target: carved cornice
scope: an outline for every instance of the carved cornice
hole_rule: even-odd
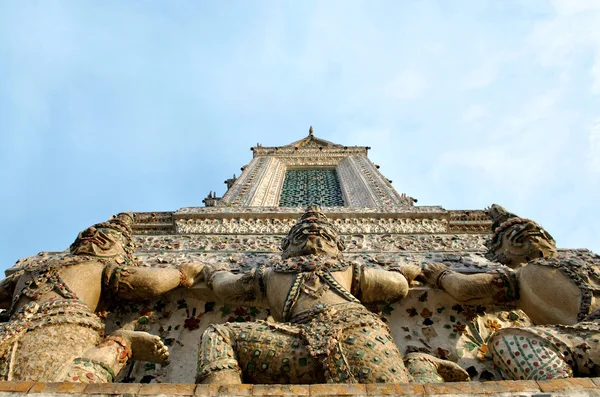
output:
[[[253,153],[253,157],[267,156],[278,157],[287,157],[291,158],[296,157],[334,157],[343,158],[352,155],[367,155],[368,151],[367,147],[350,146],[352,147],[325,147],[321,149],[317,147],[293,147],[286,146],[282,147],[256,147],[252,148]]]
[[[296,214],[299,216],[305,211],[305,207],[238,207],[230,206],[228,207],[185,207],[178,210],[174,213],[174,218],[178,219],[192,217],[220,217],[266,217],[270,216],[275,217],[286,214]],[[444,217],[448,218],[448,212],[439,206],[421,206],[391,205],[393,206],[371,207],[322,207],[321,209],[327,216],[342,217],[366,217],[378,215],[384,215],[387,217],[417,217],[423,214],[435,214],[439,217]]]
[[[490,238],[488,234],[438,234],[416,235],[390,234],[343,234],[339,236],[346,244],[346,252],[362,252],[369,251],[392,252],[455,251],[465,251],[486,252],[485,242]],[[193,234],[191,235],[177,235],[155,236],[141,235],[135,236],[136,247],[142,251],[170,250],[175,251],[196,251],[267,252],[279,252],[282,238],[284,234],[244,234],[237,235],[217,234]]]
[[[351,233],[462,233],[491,234],[491,222],[483,210],[447,211],[438,206],[389,206],[387,207],[324,207],[323,212]],[[139,212],[134,214],[133,233],[140,235],[164,235],[189,232],[183,230],[203,230],[204,226],[191,226],[205,223],[223,229],[223,222],[218,219],[227,219],[233,233],[245,233],[241,230],[253,233],[287,233],[283,226],[271,226],[284,224],[291,228],[290,222],[295,221],[305,209],[300,207],[235,207],[187,207],[174,212]],[[408,220],[421,218],[442,221],[420,229],[409,226],[405,223],[392,220],[404,219]],[[191,222],[186,226],[188,220],[200,220],[197,222]],[[441,223],[445,224],[445,229],[441,230]],[[354,226],[350,229],[350,223],[354,221]],[[242,230],[240,224],[244,225]],[[176,230],[176,220],[178,225]]]
[[[132,230],[134,234],[171,234],[175,232],[175,224],[173,218],[173,212],[136,212],[134,215],[134,223],[132,226]]]
[[[460,211],[454,210],[456,211],[449,211],[450,220],[448,230],[449,232],[458,233],[491,233],[492,222],[485,211],[481,210],[464,210]]]
[[[176,232],[180,234],[209,234],[213,233],[234,234],[244,234],[249,233],[256,234],[287,234],[291,228],[296,223],[297,218],[223,218],[179,219],[175,220]],[[448,229],[448,219],[410,218],[354,218],[331,218],[330,220],[339,232],[343,234],[386,233],[445,233]]]

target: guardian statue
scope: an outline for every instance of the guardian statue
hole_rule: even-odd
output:
[[[158,337],[141,331],[119,330],[104,339],[102,319],[95,312],[107,308],[111,301],[150,299],[180,286],[191,287],[202,266],[196,263],[185,264],[179,268],[160,268],[140,267],[133,255],[134,248],[131,236],[132,216],[122,213],[106,222],[94,225],[80,233],[70,248],[70,254],[59,258],[42,259],[26,262],[14,273],[0,283],[0,307],[7,310],[9,320],[0,326],[0,380],[59,382],[66,381],[91,383],[112,381],[130,358],[167,365],[169,352]]]
[[[378,268],[371,268],[345,259],[340,252],[345,248],[334,227],[317,206],[310,206],[282,241],[282,258],[261,266],[248,274],[236,274],[207,265],[203,271],[206,282],[221,302],[239,304],[258,304],[268,307],[274,320],[242,323],[228,323],[210,326],[203,335],[199,354],[198,383],[283,383],[381,383],[436,382],[468,379],[467,373],[454,363],[423,354],[407,355],[406,366],[386,324],[378,315],[366,309],[363,303],[394,302],[406,296],[411,282],[422,270],[417,266],[398,266],[389,271]]]
[[[531,220],[518,217],[497,205],[492,205],[488,212],[493,221],[494,234],[489,245],[489,257],[507,266],[484,274],[463,275],[450,270],[443,265],[431,264],[424,266],[424,276],[429,285],[442,289],[458,301],[467,303],[494,302],[511,302],[523,310],[537,326],[531,327],[514,327],[498,330],[487,345],[495,364],[507,379],[532,379],[536,380],[571,377],[600,376],[600,273],[597,262],[574,255],[558,255],[553,238],[540,226]]]

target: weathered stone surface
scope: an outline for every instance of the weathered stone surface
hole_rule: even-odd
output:
[[[33,386],[35,382],[27,381],[5,381],[0,383],[0,392],[21,392],[25,393]]]
[[[376,396],[399,395],[422,395],[425,391],[423,384],[379,384],[369,384],[365,385],[368,396]]]
[[[311,397],[328,396],[366,396],[367,394],[366,385],[358,384],[315,384],[310,386],[310,393]]]
[[[537,392],[541,389],[535,381],[494,381],[490,382],[463,382],[451,383],[425,384],[424,387],[426,394],[432,395],[443,394],[455,394],[459,395],[466,394],[490,394],[532,392]]]
[[[309,385],[254,385],[252,389],[252,394],[255,396],[310,396],[310,389]]]
[[[60,393],[69,394],[79,394],[83,393],[86,388],[87,384],[82,383],[68,382],[37,382],[29,389],[29,393],[53,393],[62,394]]]
[[[116,301],[145,298],[152,298],[181,286],[191,286],[203,266],[197,263],[182,264],[176,268],[140,268],[134,254],[134,246],[131,236],[132,214],[121,213],[107,221],[92,226],[81,232],[65,254],[56,256],[40,255],[17,262],[17,268],[2,284],[3,298],[9,300],[8,321],[0,325],[0,365],[2,369],[0,380],[64,381],[91,383],[112,382],[132,356],[132,346],[137,357],[160,364],[168,363],[168,350],[159,337],[141,331],[120,329],[104,337],[104,319],[94,312],[97,308],[112,309]]]
[[[173,213],[175,219],[193,218],[200,215],[207,217],[223,214],[229,218],[234,218],[240,214],[249,214],[248,218],[253,215],[259,218],[263,218],[270,214],[295,214],[296,220],[304,211],[305,207],[290,207],[264,206],[225,206],[221,207],[185,207],[178,210]],[[409,216],[412,214],[431,213],[447,214],[446,210],[439,206],[416,206],[412,207],[406,206],[355,207],[343,206],[345,207],[323,207],[322,210],[327,216],[336,219],[336,214],[352,216],[359,216],[365,214],[397,214],[396,217]],[[472,211],[481,213],[484,211]],[[489,220],[486,221],[491,224]]]
[[[93,395],[98,394],[131,394],[136,395],[140,390],[142,385],[134,383],[95,383],[91,384],[87,384],[87,385],[84,391],[85,394]]]
[[[553,392],[569,390],[590,389],[594,389],[598,387],[591,379],[587,378],[569,378],[565,379],[539,380],[537,382],[542,392]]]
[[[240,234],[256,233],[265,234],[284,234],[295,223],[296,219],[248,219],[207,218],[203,219],[178,219],[175,223],[177,234],[212,234],[217,233]],[[448,221],[444,219],[437,219],[417,218],[413,219],[397,218],[378,219],[370,218],[352,218],[348,219],[339,219],[333,222],[342,234],[363,233],[443,233],[448,231]]]
[[[155,383],[151,384],[142,384],[138,392],[138,395],[157,395],[180,396],[189,396],[194,395],[196,386],[195,384],[177,384],[173,383],[167,384],[158,384]]]
[[[279,252],[282,237],[284,235],[264,233],[265,234],[214,234],[154,235],[138,235],[135,239],[140,251],[157,251],[168,250],[176,254],[187,251],[200,251],[209,252],[228,251],[243,252],[247,251],[256,252]],[[412,252],[436,250],[485,252],[485,243],[488,238],[488,234],[443,234],[407,235],[387,233],[383,234],[361,234],[340,235],[340,237],[347,245],[347,252],[381,251],[394,252],[408,251]]]
[[[213,384],[199,384],[196,386],[195,395],[198,396],[233,396],[238,397],[251,396],[253,389],[253,385],[247,384],[225,385]]]

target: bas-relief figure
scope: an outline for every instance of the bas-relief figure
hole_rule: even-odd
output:
[[[179,268],[140,268],[133,255],[134,248],[131,239],[132,216],[122,213],[103,223],[97,224],[81,232],[70,248],[70,254],[60,258],[54,258],[27,263],[0,284],[0,308],[6,309],[10,319],[0,326],[0,380],[70,381],[91,383],[112,381],[130,358],[167,365],[169,353],[159,337],[141,331],[119,330],[103,338],[104,321],[94,312],[105,310],[113,299],[124,300],[145,300],[167,292],[181,285],[191,287],[202,266],[196,263],[185,264]]]
[[[393,271],[366,267],[346,261],[340,252],[345,248],[333,226],[319,208],[314,206],[308,208],[283,241],[281,259],[259,267],[249,274],[236,274],[207,265],[203,271],[205,280],[220,302],[226,303],[262,305],[269,308],[274,321],[265,321],[212,325],[203,334],[199,355],[197,383],[315,383],[436,382],[468,379],[468,374],[456,364],[421,353],[408,355],[404,361],[386,325],[379,316],[366,309],[362,303],[393,302],[406,296],[410,283],[422,270],[417,266],[409,265],[396,267]]]
[[[516,216],[496,204],[488,210],[493,222],[494,235],[489,245],[489,257],[507,266],[484,274],[465,275],[454,272],[442,265],[430,264],[424,266],[424,278],[430,286],[442,289],[459,302],[471,303],[488,302],[512,302],[525,312],[537,326],[527,327],[512,327],[499,330],[493,335],[488,345],[495,364],[507,379],[550,379],[554,378],[600,376],[600,272],[596,265],[573,256],[558,256],[553,239],[547,232],[533,221]]]

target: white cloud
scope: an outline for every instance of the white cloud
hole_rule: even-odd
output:
[[[393,135],[390,129],[384,128],[379,129],[375,128],[365,129],[357,129],[348,124],[345,128],[340,129],[337,133],[333,134],[330,140],[337,144],[358,145],[370,146],[372,142],[377,142],[377,151],[381,156],[381,152],[386,150],[392,142]]]
[[[463,123],[470,123],[478,121],[485,118],[489,115],[489,110],[487,105],[479,104],[475,104],[468,107],[463,114],[462,119]]]
[[[590,69],[583,71],[591,74],[593,81],[591,86],[593,93],[600,94],[600,28],[600,0],[555,0],[553,3],[556,13],[553,17],[547,18],[536,24],[528,40],[528,51],[534,53],[540,63],[545,67],[551,67],[558,68],[571,74],[582,73],[579,69],[584,61],[590,56],[595,60],[592,66],[582,66]]]
[[[521,131],[519,130],[523,128],[529,127],[538,120],[557,118],[557,114],[556,109],[558,104],[563,98],[564,92],[558,88],[555,88],[531,98],[521,106],[518,112],[514,116],[507,119],[506,122],[510,130],[516,133]]]
[[[448,174],[462,175],[474,180],[483,179],[498,187],[504,186],[523,198],[531,197],[542,186],[548,183],[552,178],[552,172],[549,168],[550,164],[542,158],[523,156],[517,145],[506,145],[499,142],[497,146],[468,149],[458,149],[442,153],[432,168],[434,177],[438,179],[446,179]]]
[[[600,50],[599,50],[596,55],[595,59],[594,64],[591,71],[594,81],[592,87],[592,92],[595,94],[600,94]]]
[[[388,98],[395,100],[405,100],[420,98],[428,88],[428,81],[423,73],[413,69],[407,69],[397,74],[395,78],[385,87],[385,93]]]
[[[600,176],[600,119],[593,127],[589,134],[589,154],[588,152],[589,160],[589,164],[591,172]]]
[[[584,12],[596,11],[600,11],[600,2],[597,0],[553,0],[552,3],[559,14],[564,15],[570,15],[579,13]]]
[[[467,90],[471,89],[475,89],[482,88],[486,87],[493,83],[496,77],[498,70],[499,65],[486,65],[486,66],[476,69],[469,73],[467,77],[463,83],[463,89]]]

